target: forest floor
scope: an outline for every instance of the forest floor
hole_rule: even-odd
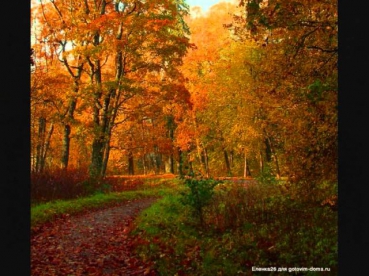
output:
[[[132,241],[128,234],[134,227],[133,222],[138,213],[147,208],[157,200],[156,198],[144,198],[123,203],[119,206],[91,212],[91,213],[69,216],[59,219],[43,228],[35,234],[31,236],[31,275],[35,276],[40,275],[71,275],[75,276],[82,275],[157,275],[150,264],[140,262],[139,257],[134,255],[132,251]]]

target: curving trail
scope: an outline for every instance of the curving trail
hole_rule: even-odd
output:
[[[61,220],[57,221],[31,237],[31,276],[46,275],[70,276],[87,275],[93,276],[96,275],[157,275],[150,264],[143,264],[139,259],[132,251],[132,241],[128,234],[133,229],[133,221],[139,212],[148,207],[157,200],[155,198],[145,198],[124,203],[120,206],[96,211],[86,214],[68,217]]]

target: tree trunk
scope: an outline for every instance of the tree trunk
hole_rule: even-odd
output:
[[[110,137],[107,142],[106,140],[104,155],[104,157],[102,167],[102,171],[101,175],[103,178],[106,174],[107,167],[110,153],[110,148],[111,150],[110,143]]]
[[[39,119],[38,139],[36,150],[36,172],[41,172],[41,167],[44,149],[45,138],[46,120],[45,118],[41,117]]]
[[[234,160],[234,154],[233,149],[230,153],[230,159],[229,157],[230,164],[230,168],[234,167],[233,166],[233,160],[234,162],[233,158]]]
[[[142,157],[143,170],[143,174],[146,175],[147,173],[146,157],[146,156],[147,155],[143,154]]]
[[[144,146],[143,147],[142,162],[143,168],[143,174],[145,175],[147,174],[146,159],[146,152],[145,137],[144,132],[145,134],[144,121],[142,118],[141,123],[141,142]]]
[[[208,178],[210,177],[209,162],[208,157],[207,150],[205,147],[203,152],[204,154],[205,165],[206,173],[206,177]]]
[[[270,163],[272,159],[271,157],[272,155],[271,149],[270,140],[269,138],[265,138],[264,142],[266,147],[265,149],[266,159],[267,162]]]
[[[95,138],[94,139],[92,145],[92,155],[89,173],[92,178],[97,178],[101,177],[103,160],[104,147],[104,143],[101,139]]]
[[[264,164],[263,160],[262,151],[260,151],[259,154],[259,166],[260,172],[261,174],[264,170]]]
[[[276,164],[276,169],[277,179],[280,179],[280,171],[278,159],[277,155],[274,149],[274,147],[269,137],[267,137],[270,148],[271,155],[274,157]]]
[[[197,155],[201,165],[202,171],[202,173],[206,175],[208,174],[207,159],[206,149],[200,145],[200,141],[197,139],[196,138],[197,150]]]
[[[161,160],[158,150],[158,146],[154,146],[154,157],[153,155],[154,166],[155,174],[159,174],[160,172]]]
[[[273,153],[274,158],[275,157],[276,167],[277,173],[276,171],[277,175],[277,179],[280,179],[280,170],[279,165],[278,158],[276,153]]]
[[[167,161],[165,163],[165,171],[166,173],[170,173],[174,174],[174,161],[173,154],[170,154],[168,157]]]
[[[169,164],[169,173],[175,174],[174,173],[174,165],[173,148],[174,134],[174,130],[176,127],[176,125],[174,121],[174,117],[172,115],[168,115],[166,119],[167,121],[168,137],[170,138],[172,145],[172,149],[168,160]]]
[[[91,162],[89,172],[91,178],[99,178],[101,177],[103,161],[104,153],[104,131],[101,126],[102,119],[100,120],[101,117],[100,110],[102,107],[100,103],[100,99],[102,94],[102,88],[101,69],[100,62],[98,59],[94,61],[93,73],[91,76],[91,83],[92,85],[95,79],[96,85],[96,89],[94,92],[94,100],[95,100],[93,108],[93,120],[95,131],[92,146]],[[94,35],[94,40],[97,46],[99,43],[99,37],[98,33]]]
[[[51,138],[54,129],[54,125],[55,124],[51,123],[50,128],[48,134],[46,138],[44,149],[43,155],[42,158],[41,167],[41,171],[43,171],[44,170],[46,161],[47,153],[49,149]]]
[[[244,156],[244,170],[243,177],[246,178],[247,176],[247,155],[245,151]]]
[[[193,176],[194,174],[193,166],[192,161],[189,161],[189,175]]]
[[[74,86],[73,90],[74,94],[72,98],[69,102],[69,105],[65,115],[66,122],[64,122],[64,133],[61,158],[61,167],[66,170],[68,166],[69,161],[70,139],[71,128],[70,123],[74,118],[74,112],[76,108],[77,102],[77,101],[76,97],[79,91],[79,82],[81,77],[83,65],[83,62],[82,64],[78,66],[76,75],[74,75],[70,66],[66,63],[66,59],[65,58],[64,63],[68,70],[70,74],[74,79]]]
[[[184,176],[183,175],[183,159],[182,152],[180,148],[177,148],[178,154],[177,170],[180,177]]]
[[[102,96],[102,67],[99,59],[95,59],[94,63],[90,62],[91,70],[91,84],[96,83],[96,90],[94,94],[95,103],[93,111],[93,116],[94,126],[97,131],[93,140],[92,153],[92,160],[90,168],[90,175],[94,177],[104,177],[105,175],[110,154],[110,147],[111,133],[119,106],[118,100],[119,102],[120,90],[117,94],[117,89],[110,89],[108,94],[103,99]],[[115,57],[116,69],[115,80],[118,84],[124,72],[123,56],[121,51],[117,51]],[[94,36],[94,45],[96,46],[100,44],[100,35],[97,31]],[[122,25],[120,25],[116,38],[118,40],[120,40],[122,36]],[[103,0],[100,13],[101,15],[105,14],[105,8],[106,2]],[[118,5],[114,8],[118,9]],[[102,106],[100,102],[102,100]]]
[[[66,124],[64,126],[64,132],[62,144],[62,149],[61,164],[61,168],[63,169],[67,169],[69,160],[69,156],[70,140],[70,131],[71,133],[70,125]]]
[[[224,156],[226,167],[227,172],[227,176],[231,176],[232,175],[231,172],[230,162],[229,160],[227,151],[224,148],[223,150]]]
[[[129,151],[128,156],[128,174],[130,175],[134,175],[134,160],[132,151]]]

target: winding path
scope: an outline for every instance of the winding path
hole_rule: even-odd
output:
[[[156,275],[149,264],[142,263],[139,259],[132,251],[132,241],[128,234],[132,229],[133,225],[133,221],[139,212],[148,207],[157,200],[154,198],[145,198],[124,203],[120,206],[101,210],[82,215],[72,216],[56,222],[31,237],[31,276],[46,275],[69,276],[88,275],[92,276],[97,275]]]

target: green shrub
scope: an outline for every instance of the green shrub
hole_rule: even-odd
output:
[[[278,181],[272,171],[270,164],[266,164],[263,170],[264,171],[261,171],[259,175],[254,178],[259,182],[259,183],[269,185],[273,185],[278,183]]]
[[[191,207],[195,216],[199,219],[200,224],[203,228],[204,224],[204,220],[203,209],[211,200],[214,193],[214,187],[222,182],[212,179],[205,179],[187,178],[184,182],[188,188],[188,192],[182,192],[182,203]]]

